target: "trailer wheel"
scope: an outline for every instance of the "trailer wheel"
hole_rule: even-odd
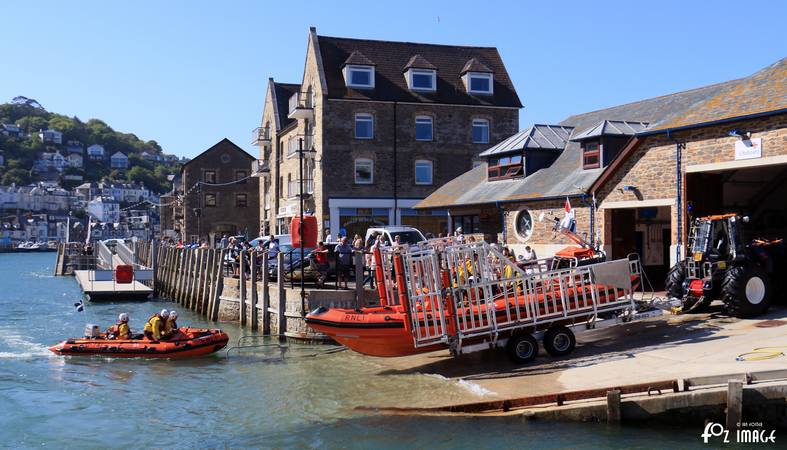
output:
[[[513,336],[509,339],[506,345],[507,352],[511,360],[516,363],[526,363],[535,359],[538,354],[538,342],[532,335],[525,333]]]
[[[574,333],[568,328],[564,326],[556,326],[549,329],[545,334],[543,340],[545,350],[552,356],[563,356],[569,354],[575,349],[576,343],[576,339]]]
[[[755,265],[748,265],[728,268],[722,286],[722,299],[729,314],[739,318],[751,318],[765,313],[770,306],[771,286],[769,277],[765,270]]]

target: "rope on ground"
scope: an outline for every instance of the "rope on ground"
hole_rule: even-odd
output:
[[[774,349],[782,349],[787,348],[787,346],[771,346],[769,347],[763,347],[755,348],[751,351],[740,354],[736,357],[736,361],[755,361],[773,359],[786,355],[783,351]]]

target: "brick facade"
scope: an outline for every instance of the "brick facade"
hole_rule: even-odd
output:
[[[685,145],[682,155],[683,182],[682,187],[683,211],[682,239],[684,243],[687,235],[686,216],[687,189],[686,172],[691,172],[699,165],[726,163],[733,166],[718,166],[716,170],[733,169],[736,163],[769,165],[769,160],[781,165],[787,162],[779,158],[787,157],[787,113],[774,116],[745,120],[672,133],[671,137]],[[669,205],[673,249],[677,242],[678,228],[676,168],[676,143],[663,134],[643,138],[642,142],[632,154],[598,190],[596,194],[600,207],[606,211],[602,214],[597,214],[599,231],[606,245],[612,240],[611,217],[609,210],[617,204],[635,208],[638,203],[657,202],[665,199]],[[729,131],[735,128],[751,132],[751,139],[762,138],[762,155],[759,159],[735,161],[735,143],[739,138],[727,136]],[[637,190],[624,190],[623,186],[635,186]]]
[[[215,184],[229,183],[240,177],[250,175],[252,157],[229,140],[224,139],[183,166],[181,170],[182,185],[181,189],[184,193],[183,210],[184,227],[181,234],[186,241],[191,241],[193,237],[200,239],[220,239],[222,234],[246,234],[255,238],[259,227],[259,186],[253,177],[243,182],[220,186],[201,185],[196,189],[191,188],[201,182],[209,181],[206,177],[206,172],[210,171],[215,173]],[[215,207],[206,203],[208,195],[215,195]],[[243,194],[246,199],[246,206],[240,206],[236,203]],[[195,213],[195,209],[199,211],[199,216]]]
[[[271,230],[277,231],[277,216],[292,216],[298,212],[298,199],[287,196],[288,180],[298,181],[298,157],[287,158],[287,141],[307,133],[307,127],[311,127],[316,155],[306,165],[305,178],[314,180],[314,193],[305,203],[305,208],[317,215],[321,236],[326,224],[332,223],[334,237],[341,211],[361,209],[385,219],[385,223],[422,223],[431,232],[447,232],[447,216],[415,215],[409,208],[443,184],[470,169],[475,156],[486,148],[516,132],[518,128],[518,107],[508,107],[457,105],[431,102],[419,104],[384,101],[329,98],[322,72],[316,34],[310,32],[301,92],[313,92],[313,120],[302,119],[282,130],[272,139],[272,146],[283,147],[280,152],[270,152],[271,186],[280,185],[266,225]],[[433,117],[433,141],[425,142],[415,140],[415,116],[426,115]],[[373,183],[356,185],[354,161],[359,158],[373,160]],[[373,116],[373,139],[355,139],[355,116],[358,112]],[[489,144],[473,144],[472,139],[472,121],[475,117],[490,120]],[[432,184],[426,185],[415,184],[415,160],[427,160],[433,163]],[[271,118],[274,110],[269,91],[263,116],[263,123]],[[394,193],[398,200],[398,211],[394,211]],[[282,225],[290,223],[287,217],[278,221]],[[261,147],[261,158],[266,158],[266,151]],[[394,161],[394,138],[396,142],[396,157]],[[289,214],[279,215],[279,208]],[[393,178],[396,166],[396,184]],[[362,232],[360,225],[355,232]],[[263,212],[267,205],[261,204]]]

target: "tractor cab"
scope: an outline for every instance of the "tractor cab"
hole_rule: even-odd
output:
[[[686,312],[707,306],[715,299],[721,299],[729,312],[738,317],[752,317],[763,313],[768,309],[771,295],[771,282],[783,258],[783,252],[774,252],[777,246],[771,244],[779,241],[754,240],[751,245],[745,240],[744,225],[749,222],[748,217],[735,214],[724,214],[697,218],[693,222],[689,237],[687,257],[670,269],[665,284],[668,296],[682,301],[682,310]]]

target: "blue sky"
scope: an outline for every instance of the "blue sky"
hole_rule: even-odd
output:
[[[574,114],[744,76],[787,56],[787,2],[750,0],[745,2],[717,1],[602,2],[494,1],[299,1],[295,2],[231,1],[25,1],[4,2],[0,19],[0,103],[20,94],[37,99],[49,110],[86,119],[100,117],[116,129],[158,141],[167,152],[192,157],[226,136],[251,153],[250,131],[259,125],[268,76],[287,83],[301,81],[308,28],[315,25],[321,35],[498,47],[525,108],[521,111],[521,124],[555,122]]]

